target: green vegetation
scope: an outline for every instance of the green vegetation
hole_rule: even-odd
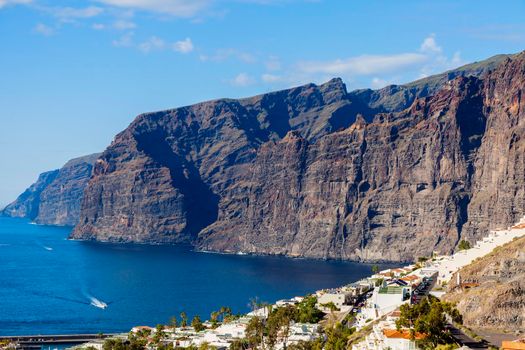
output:
[[[471,245],[469,241],[463,240],[462,239],[458,245],[458,249],[459,251],[471,249]]]
[[[183,311],[182,313],[181,311],[180,317],[181,321],[180,319],[180,326],[182,327],[186,327],[188,323],[187,324],[188,320],[186,313]]]
[[[112,338],[105,340],[103,346],[103,350],[141,350],[145,349],[147,342],[145,338],[139,337],[129,337],[128,340]]]
[[[273,349],[278,342],[283,342],[285,348],[291,350],[343,350],[347,348],[348,337],[356,330],[347,326],[354,317],[346,317],[342,324],[338,322],[333,325],[327,326],[323,331],[326,335],[313,341],[302,341],[296,344],[288,345],[287,343],[292,322],[309,323],[318,323],[324,315],[320,310],[315,307],[318,299],[314,296],[306,296],[304,300],[296,305],[291,305],[275,308],[270,312],[266,321],[254,316],[250,321],[246,329],[246,339],[234,342],[230,348],[232,350],[238,350],[255,349],[268,350]]]
[[[203,324],[199,316],[197,314],[192,320],[191,324],[197,333],[198,332],[205,330],[206,328]]]
[[[462,317],[457,309],[450,303],[446,302],[442,302],[435,298],[426,297],[422,299],[420,303],[415,305],[403,304],[400,308],[401,313],[400,317],[396,322],[397,329],[400,329],[404,327],[409,329],[412,338],[415,338],[416,333],[425,334],[425,339],[419,341],[421,347],[425,349],[434,349],[439,345],[445,345],[454,343],[446,327],[447,323],[446,316],[448,315],[454,322],[462,324]]]
[[[294,322],[307,323],[318,323],[323,317],[325,314],[316,307],[317,299],[315,296],[310,296],[305,297],[302,301],[295,306],[296,312],[294,318]]]
[[[332,302],[327,302],[329,303],[320,304],[322,307],[328,309],[332,312],[336,311],[340,311],[340,309]]]
[[[210,321],[212,324],[212,328],[216,328],[219,324],[221,322],[229,322],[235,319],[235,318],[240,317],[237,315],[233,315],[232,312],[231,308],[222,306],[218,311],[216,311],[212,312],[210,316]]]
[[[379,266],[377,265],[373,265],[371,269],[373,274],[377,274],[379,271]]]
[[[160,341],[166,338],[166,335],[164,331],[164,325],[158,324],[156,327],[156,331],[153,337],[153,342],[156,344],[160,343]]]

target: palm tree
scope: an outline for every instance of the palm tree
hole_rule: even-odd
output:
[[[180,322],[180,326],[182,327],[186,327],[187,325],[187,321],[188,321],[186,313],[183,311],[182,313],[181,311],[180,317],[181,321]]]

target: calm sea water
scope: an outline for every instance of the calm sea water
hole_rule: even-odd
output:
[[[321,288],[338,286],[371,274],[371,266],[364,264],[281,258],[211,254],[194,252],[188,246],[158,246],[105,244],[65,240],[71,229],[34,225],[25,220],[0,217],[0,335],[46,334],[115,332],[128,331],[134,325],[154,325],[168,322],[170,317],[184,311],[190,315],[198,314],[207,319],[211,311],[228,305],[236,312],[248,312],[250,299],[256,297],[263,301],[273,302],[279,299],[305,294]],[[100,309],[90,304],[95,298],[107,303],[109,308]]]

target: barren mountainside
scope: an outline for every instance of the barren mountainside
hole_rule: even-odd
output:
[[[525,53],[514,56],[499,56],[485,65],[473,64],[471,70],[429,78],[416,92],[408,93],[412,85],[385,88],[377,92],[348,93],[340,78],[318,86],[314,84],[240,100],[222,99],[171,110],[140,115],[128,128],[118,135],[97,161],[83,199],[79,223],[72,234],[74,238],[126,242],[190,242],[205,250],[360,260],[410,260],[437,250],[446,253],[452,251],[461,237],[472,239],[487,233],[488,229],[508,225],[524,214],[524,125]],[[403,103],[396,102],[399,91],[405,91]]]
[[[457,275],[452,278],[446,298],[456,303],[458,308],[464,317],[465,324],[470,327],[502,331],[516,331],[525,329],[525,236],[498,248],[490,254],[472,263],[459,271],[460,281],[472,287],[465,289],[457,285]]]

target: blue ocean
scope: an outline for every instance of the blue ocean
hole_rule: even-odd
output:
[[[128,332],[135,325],[154,325],[168,322],[170,317],[184,311],[190,316],[198,314],[204,319],[208,319],[211,312],[223,306],[229,306],[236,312],[248,312],[251,298],[269,302],[298,295],[303,295],[318,289],[338,286],[371,274],[371,265],[346,262],[214,254],[196,252],[187,246],[120,245],[66,240],[71,228],[65,228],[35,225],[24,219],[0,218],[0,335],[60,334],[73,333]]]

